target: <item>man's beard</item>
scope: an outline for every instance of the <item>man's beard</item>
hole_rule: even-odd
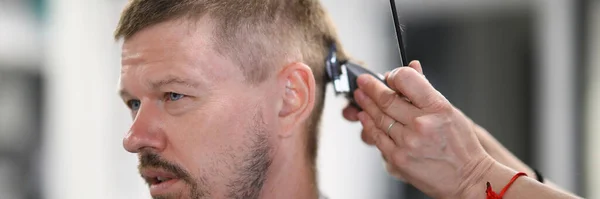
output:
[[[263,187],[267,172],[272,162],[270,156],[271,148],[268,139],[269,134],[267,131],[265,122],[263,121],[262,112],[257,111],[257,113],[253,118],[253,124],[249,130],[251,135],[250,139],[246,147],[250,152],[244,156],[240,165],[236,167],[237,175],[235,180],[230,181],[227,186],[229,189],[228,194],[228,198],[243,199],[253,199],[258,198]]]
[[[269,133],[265,127],[266,125],[263,120],[261,112],[258,112],[253,118],[253,123],[249,131],[250,136],[248,141],[244,143],[243,151],[248,151],[248,153],[244,154],[241,161],[234,160],[234,165],[229,165],[229,168],[234,168],[235,177],[228,182],[227,187],[227,198],[240,199],[254,199],[259,197],[265,181],[267,172],[272,162],[270,155],[271,149],[268,140]],[[153,168],[162,169],[173,174],[179,179],[183,180],[190,188],[189,198],[193,199],[210,198],[209,185],[207,178],[203,176],[198,179],[194,178],[180,166],[162,159],[159,155],[148,151],[145,151],[140,154],[140,162],[139,169],[146,168]],[[154,196],[153,199],[160,199],[181,198],[183,193],[176,193],[176,195]],[[240,156],[231,154],[232,157]]]
[[[203,177],[196,181],[191,175],[180,166],[174,163],[169,162],[163,159],[157,154],[145,151],[140,154],[140,163],[138,167],[140,171],[143,168],[152,168],[161,169],[171,173],[178,179],[179,179],[186,183],[190,188],[189,198],[195,199],[206,198],[210,193],[206,190],[207,186],[206,179]],[[173,194],[157,196],[153,196],[153,199],[158,199],[181,198],[183,193],[175,193]]]

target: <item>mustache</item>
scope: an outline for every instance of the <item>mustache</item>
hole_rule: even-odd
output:
[[[179,179],[181,179],[188,183],[192,183],[191,175],[180,166],[174,163],[172,163],[164,159],[159,155],[155,153],[149,152],[142,152],[139,157],[139,163],[138,170],[140,171],[145,168],[150,168],[161,169],[173,174]]]

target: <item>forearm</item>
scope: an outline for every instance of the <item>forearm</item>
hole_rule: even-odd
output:
[[[525,164],[507,149],[498,141],[484,129],[481,127],[477,126],[477,131],[476,129],[477,136],[480,142],[488,154],[494,159],[500,163],[516,171],[520,172],[524,172],[532,178],[536,179],[535,173],[532,168]],[[550,187],[563,191],[562,189],[550,181],[549,179],[545,178],[544,180],[544,184]]]
[[[517,179],[510,187],[503,197],[505,199],[515,199],[519,198],[538,199],[562,199],[579,198],[541,183],[530,177],[522,176]],[[508,184],[511,179],[517,172],[499,163],[494,163],[486,172],[477,183],[468,189],[467,198],[480,199],[485,199],[486,195],[485,191],[487,182],[490,183],[494,192],[498,193]]]
[[[512,153],[507,149],[485,129],[479,126],[476,126],[476,133],[479,140],[481,144],[488,154],[494,159],[500,163],[512,169],[520,172],[524,172],[531,177],[535,177],[535,172],[529,166],[524,163],[519,159]]]

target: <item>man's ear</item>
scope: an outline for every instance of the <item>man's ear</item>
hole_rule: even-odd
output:
[[[291,136],[295,128],[301,127],[310,116],[314,107],[316,91],[315,79],[310,67],[300,62],[296,62],[285,66],[282,71],[278,75],[278,89],[282,89],[283,92],[277,92],[282,93],[281,98],[281,105],[279,111],[279,118],[282,129],[282,136],[286,137]]]

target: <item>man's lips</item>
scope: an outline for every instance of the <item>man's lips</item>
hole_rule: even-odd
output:
[[[169,188],[180,180],[178,176],[170,172],[165,171],[158,169],[142,169],[140,172],[144,180],[146,181],[150,188],[151,195],[158,195],[162,194],[167,193]]]

